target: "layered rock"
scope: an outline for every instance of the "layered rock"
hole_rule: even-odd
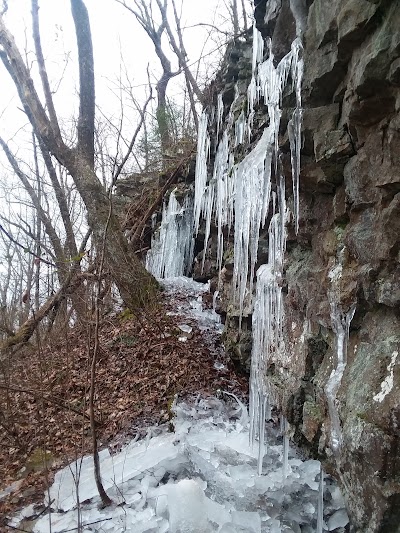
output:
[[[305,72],[302,91],[304,104],[302,159],[300,185],[300,224],[298,234],[288,225],[284,283],[285,339],[286,357],[274,360],[267,371],[278,403],[294,428],[296,441],[311,454],[322,459],[327,469],[339,479],[344,489],[354,532],[400,532],[400,357],[400,277],[400,1],[339,0],[335,2],[296,0],[259,0],[255,11],[257,26],[264,38],[271,37],[273,51],[278,61],[287,53],[296,34],[303,33]],[[232,243],[227,236],[219,287],[219,310],[226,318],[225,344],[238,363],[248,368],[251,344],[251,306],[245,307],[242,328],[238,328],[238,311],[231,301]],[[225,118],[233,101],[235,120],[246,105],[246,91],[251,75],[251,42],[238,42],[229,49],[225,66],[214,84],[214,103],[217,108],[217,94],[222,92]],[[290,155],[286,126],[294,104],[293,93],[284,93],[281,138],[282,161],[290,191]],[[255,112],[251,142],[236,147],[235,158],[239,162],[258,139],[266,125],[266,109],[260,104]],[[202,275],[199,261],[195,267],[195,276],[213,278],[217,288],[216,234],[211,234]],[[258,264],[264,263],[268,245],[265,232],[260,235]],[[212,127],[215,146],[218,127],[215,121]],[[340,350],[345,357],[340,367]]]

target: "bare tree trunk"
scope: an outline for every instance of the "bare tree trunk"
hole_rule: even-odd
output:
[[[244,31],[248,31],[247,16],[245,4],[245,0],[241,0],[242,12],[243,19],[243,23]]]
[[[89,18],[86,7],[82,0],[71,0],[72,15],[74,20],[78,51],[79,63],[80,101],[78,128],[78,152],[87,162],[94,169],[94,139],[95,117],[95,87],[93,51]]]
[[[162,156],[164,163],[164,168],[168,166],[168,156],[171,150],[171,140],[167,106],[166,93],[167,87],[170,77],[168,74],[164,73],[159,81],[158,81],[156,89],[157,93],[157,105],[156,116],[160,138]]]
[[[237,0],[232,0],[231,8],[232,12],[232,18],[234,33],[234,37],[236,38],[239,34],[239,24],[238,11]]]
[[[38,0],[32,0],[31,4],[32,6],[32,16],[33,36],[38,64],[39,72],[45,97],[46,104],[48,111],[51,125],[55,134],[60,136],[60,131],[54,105],[47,73],[41,44],[41,40],[39,28],[39,9]]]

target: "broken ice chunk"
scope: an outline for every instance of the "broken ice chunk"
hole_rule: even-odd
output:
[[[184,533],[188,532],[195,533],[206,533],[209,529],[206,511],[206,504],[204,492],[195,481],[188,479],[183,479],[176,484],[168,487],[168,501],[170,521],[170,529],[171,533]]]
[[[190,334],[192,331],[192,327],[186,324],[181,324],[177,327],[182,331]]]
[[[231,523],[228,523],[223,525],[221,529],[220,528],[219,533],[249,533],[249,529],[239,525]]]
[[[345,503],[342,495],[340,491],[339,487],[338,487],[334,485],[330,485],[328,488],[331,494],[331,504],[334,509],[337,510],[341,509],[345,507]]]
[[[238,481],[241,480],[247,480],[250,478],[254,478],[256,474],[254,467],[251,466],[247,464],[238,464],[240,465],[233,466],[229,466],[228,469],[230,475],[233,479]]]
[[[224,506],[207,498],[205,500],[208,519],[212,522],[221,526],[227,522],[231,521],[230,513]]]
[[[347,513],[344,509],[342,509],[337,511],[329,518],[328,523],[328,530],[331,531],[341,527],[345,527],[348,524],[349,520]]]
[[[246,530],[256,533],[261,533],[261,518],[258,512],[254,512],[236,511],[232,511],[232,523],[238,525],[248,529]]]

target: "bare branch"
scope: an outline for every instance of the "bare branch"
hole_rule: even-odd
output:
[[[23,173],[10,149],[5,141],[0,137],[0,144],[7,158],[15,173],[18,177],[29,195],[40,219],[45,227],[46,231],[58,260],[63,260],[63,250],[61,242],[48,216],[45,212],[38,197],[27,176]]]
[[[113,177],[112,183],[110,188],[112,188],[115,184],[134,147],[137,137],[145,121],[146,111],[148,105],[153,98],[151,88],[150,86],[150,93],[143,107],[143,108],[140,112],[140,120],[134,133],[126,154],[125,155],[121,163],[119,164]]]
[[[0,16],[0,45],[4,48],[0,52],[0,57],[5,67],[13,80],[26,113],[37,135],[42,138],[51,151],[58,157],[60,152],[59,148],[63,141],[56,136],[50,122],[40,101],[29,72],[17,47],[14,39],[4,24],[3,16]]]
[[[38,255],[27,248],[19,242],[4,228],[2,224],[0,224],[0,231],[12,242],[22,249],[23,251],[28,253],[34,257],[38,260],[50,266],[55,267],[57,266],[53,263],[39,256]]]

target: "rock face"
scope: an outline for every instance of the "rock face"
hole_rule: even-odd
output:
[[[400,2],[396,0],[257,0],[255,12],[257,26],[265,39],[272,38],[272,50],[278,60],[287,53],[297,32],[302,31],[305,66],[303,85],[303,138],[300,189],[300,227],[297,235],[288,227],[284,293],[286,351],[290,354],[290,363],[275,361],[269,371],[278,401],[294,429],[296,441],[312,455],[323,460],[327,470],[339,479],[346,496],[354,532],[400,532],[400,121]],[[225,344],[237,363],[248,369],[251,344],[251,308],[245,309],[243,327],[238,331],[238,314],[231,302],[232,251],[229,239],[224,254],[218,309],[226,318]],[[235,84],[243,98],[237,99],[238,113],[246,101],[246,91],[251,75],[251,43],[240,42],[230,48],[225,65],[215,83],[215,105],[218,91],[222,93],[226,113],[234,98]],[[198,277],[212,278],[216,286],[216,236],[212,231],[203,273],[195,266]],[[289,144],[285,128],[281,127],[283,166],[290,186]],[[255,111],[253,137],[259,137],[265,125],[265,109],[261,105]],[[332,381],[338,362],[338,350],[343,344],[347,358],[335,386]],[[284,114],[294,107],[293,94],[286,93],[281,126],[288,124]],[[267,242],[261,234],[258,256],[259,265],[265,262]],[[332,446],[332,432],[336,424],[340,435],[339,446]],[[235,156],[239,161],[250,147],[239,146]],[[336,386],[333,404],[329,406],[327,390]],[[349,331],[347,346],[344,340],[347,320]],[[332,307],[332,291],[335,291],[336,305]]]

